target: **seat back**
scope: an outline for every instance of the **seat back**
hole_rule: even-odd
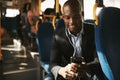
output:
[[[108,79],[109,80],[120,80],[120,64],[119,60],[120,56],[120,10],[119,8],[111,7],[105,7],[107,8],[103,8],[98,16],[98,24],[96,28],[95,29],[95,39],[96,47],[97,51],[101,66],[103,70],[103,71]]]
[[[63,19],[59,19],[56,23],[56,29],[61,29],[59,28],[65,27],[65,24]]]
[[[51,46],[51,42],[54,30],[52,24],[47,22],[46,22],[44,23],[40,23],[38,29],[37,36],[36,37],[37,43],[39,54],[40,60],[44,69],[46,69],[47,72],[51,71],[49,69],[50,54]]]

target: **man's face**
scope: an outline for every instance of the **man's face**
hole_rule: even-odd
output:
[[[63,9],[63,17],[65,24],[69,29],[71,33],[75,34],[79,32],[80,32],[82,26],[82,22],[81,15],[79,11],[74,12],[70,10],[72,9],[69,8],[69,6],[65,6]]]

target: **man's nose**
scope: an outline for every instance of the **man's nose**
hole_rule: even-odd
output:
[[[70,18],[70,22],[71,24],[75,24],[75,19],[74,18]]]
[[[74,19],[73,21],[73,18],[70,18],[70,23],[73,23]]]

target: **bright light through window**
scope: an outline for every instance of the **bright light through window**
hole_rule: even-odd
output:
[[[84,0],[84,19],[93,19],[93,8],[95,1],[96,0]],[[105,2],[103,2],[106,7],[112,7],[110,6],[115,7],[116,7],[120,8],[120,1],[118,0],[102,0]],[[98,8],[97,12],[96,13],[97,16],[98,14],[101,9]]]
[[[18,9],[6,9],[6,15],[4,16],[9,17],[15,17],[16,16],[20,13]]]
[[[42,5],[41,10],[44,11],[45,11],[46,8],[54,8],[54,0],[47,0],[43,2],[42,1],[41,7]]]
[[[55,0],[44,0],[46,1],[42,2],[41,6],[42,6],[41,10],[44,11],[45,11],[46,8],[54,8],[55,1],[54,3]],[[59,0],[59,2],[62,8],[63,4],[68,0]]]

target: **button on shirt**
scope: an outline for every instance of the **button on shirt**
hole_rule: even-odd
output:
[[[83,28],[83,26],[81,30],[76,36],[72,34],[71,33],[68,28],[68,33],[72,41],[73,47],[74,45],[74,50],[75,50],[73,54],[73,56],[82,57],[82,47],[81,49],[82,39]]]

